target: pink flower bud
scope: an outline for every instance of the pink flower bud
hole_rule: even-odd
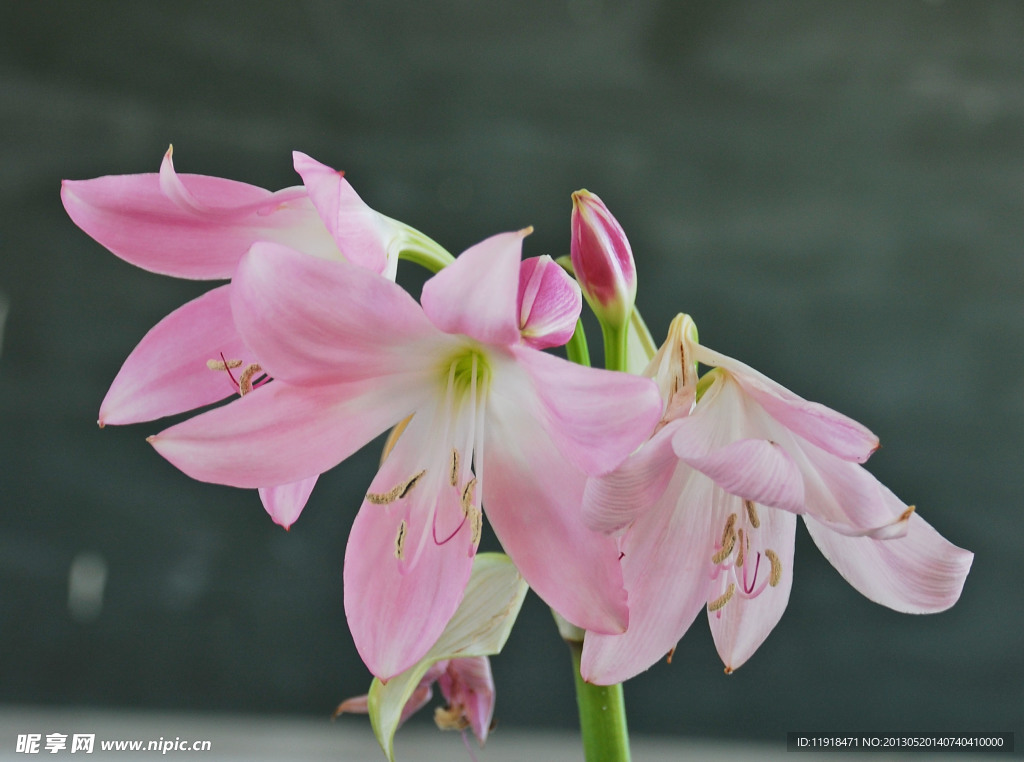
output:
[[[580,190],[572,194],[573,208],[571,223],[571,259],[576,277],[589,304],[602,323],[621,327],[628,319],[636,296],[636,273],[632,252],[624,231],[599,197],[586,190]]]

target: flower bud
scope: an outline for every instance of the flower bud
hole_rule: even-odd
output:
[[[634,304],[636,292],[636,273],[632,252],[624,231],[599,197],[586,190],[580,190],[572,194],[573,208],[571,223],[571,260],[576,277],[588,302],[603,326],[619,329],[625,326]]]

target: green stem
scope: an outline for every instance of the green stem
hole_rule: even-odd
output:
[[[583,644],[579,641],[569,641],[573,664],[585,762],[629,762],[631,758],[622,685],[600,686],[585,682],[579,673]]]
[[[588,345],[582,321],[578,319],[574,333],[565,346],[568,359],[572,362],[590,367],[591,363],[589,353]]]
[[[610,370],[625,371],[627,367],[627,354],[628,320],[627,323],[619,327],[602,326],[604,343],[605,361],[605,368]]]

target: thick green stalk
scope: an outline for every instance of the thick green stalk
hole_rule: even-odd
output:
[[[626,371],[628,366],[627,357],[627,343],[629,332],[629,320],[618,326],[611,326],[602,324],[602,332],[604,341],[605,367],[611,370]]]
[[[580,671],[584,632],[573,626],[553,611],[559,630],[571,650],[581,732],[586,762],[630,762],[630,752],[622,685],[598,686],[583,681]],[[567,358],[572,361],[586,366],[590,365],[589,350],[582,322],[578,320],[575,333],[566,346]],[[626,356],[626,330],[622,329],[620,338],[615,341],[616,349],[612,359],[616,366],[608,364],[608,336],[605,332],[606,366],[625,368]]]
[[[629,762],[631,758],[622,685],[600,686],[585,682],[580,673],[580,667],[583,643],[579,641],[568,641],[572,656],[585,762]]]

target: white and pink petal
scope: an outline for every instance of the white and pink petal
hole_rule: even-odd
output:
[[[151,420],[209,405],[238,392],[237,377],[253,359],[235,328],[230,308],[229,286],[222,286],[212,290],[172,312],[151,329],[131,353],[115,378],[100,407],[99,423],[119,425]]]
[[[973,553],[953,545],[916,513],[908,518],[906,535],[895,539],[879,540],[868,537],[851,537],[834,532],[808,516],[804,517],[809,532],[823,554],[852,586],[872,601],[904,613],[933,613],[947,610],[958,600],[973,560]]]

